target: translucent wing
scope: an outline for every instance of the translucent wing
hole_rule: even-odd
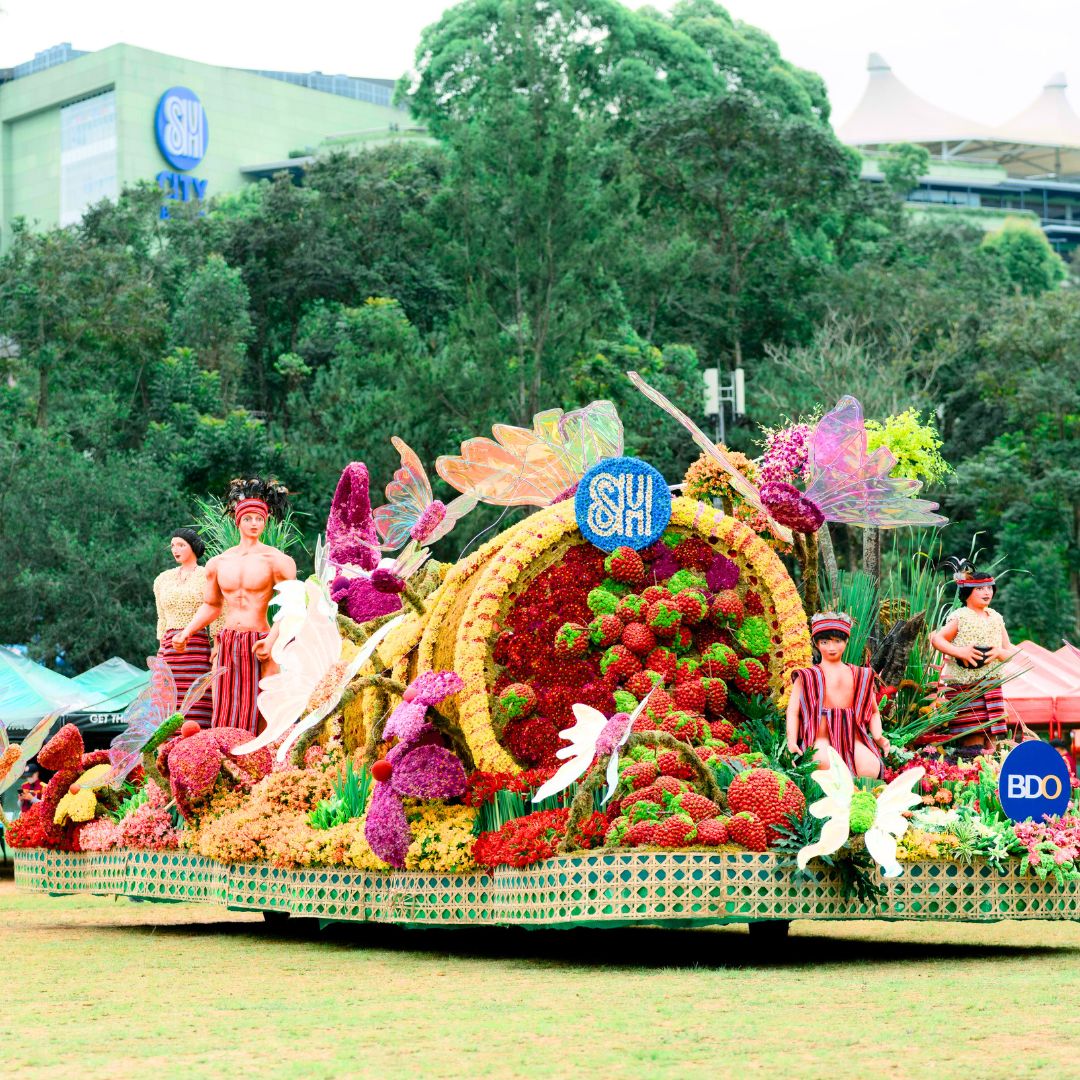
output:
[[[730,458],[722,451],[698,428],[696,424],[663,395],[648,384],[635,372],[627,372],[628,376],[635,386],[651,401],[679,422],[687,431],[696,444],[728,473],[732,487],[740,494],[745,501],[763,515],[770,531],[778,538],[790,543],[792,539],[791,531],[776,521],[763,504],[758,491],[735,467]]]
[[[829,818],[823,826],[818,841],[799,850],[796,860],[799,869],[805,869],[806,865],[815,857],[832,854],[844,846],[850,836],[850,816],[848,810],[824,798],[813,805],[818,807],[828,802],[837,812],[829,814],[823,813],[814,814],[820,818],[825,817]]]
[[[64,711],[57,711],[44,717],[36,723],[19,745],[18,754],[5,773],[0,774],[0,795],[20,780],[28,763],[40,750],[57,719],[62,715]],[[0,754],[8,747],[9,743],[4,725],[0,722]]]
[[[186,716],[194,705],[198,703],[207,691],[225,672],[225,668],[218,668],[205,673],[193,682],[182,700],[179,711],[182,715]]]
[[[383,548],[395,551],[410,540],[410,530],[432,502],[432,490],[421,461],[414,451],[401,439],[395,436],[391,440],[401,459],[401,466],[394,474],[394,478],[385,489],[387,504],[374,509],[375,526],[383,540]]]
[[[175,681],[168,663],[156,656],[148,659],[147,664],[150,675],[149,689],[152,697],[163,719],[177,712],[177,693]]]
[[[304,621],[290,645],[283,651],[280,662],[281,670],[261,680],[257,704],[266,724],[262,733],[252,740],[237,746],[232,753],[247,754],[255,752],[280,738],[303,713],[313,693],[340,657],[343,643],[337,628],[336,620],[322,609],[318,602],[319,586],[311,580],[305,583],[308,599]]]
[[[942,525],[948,520],[935,512],[938,504],[912,497],[923,487],[920,481],[890,477],[897,458],[885,447],[880,447],[871,454],[867,454],[867,437],[860,404],[854,397],[846,396],[818,422],[812,435],[808,455],[806,497],[819,507],[827,520],[852,525],[882,527]]]
[[[607,722],[607,718],[595,708],[579,703],[571,706],[578,723],[560,733],[562,738],[569,741],[570,745],[562,747],[556,752],[556,757],[569,759],[533,794],[532,801],[537,803],[562,791],[586,773],[591,765],[596,752],[596,743]]]
[[[578,478],[602,459],[621,455],[623,448],[623,428],[615,406],[609,401],[601,400],[564,414],[559,409],[546,411],[534,416],[534,432],[552,448],[566,470]]]
[[[407,616],[403,614],[393,619],[371,635],[348,666],[340,684],[343,690],[364,665],[369,661],[379,645]],[[329,715],[337,705],[340,695],[329,697],[326,702],[295,726],[281,745],[276,756],[279,761],[284,761],[289,751],[302,734],[314,727]]]
[[[153,680],[127,708],[122,717],[125,727],[110,743],[109,758],[112,769],[110,781],[116,787],[133,770],[140,761],[142,750],[158,727],[175,712],[175,707],[167,713],[162,708],[160,695],[156,695]]]
[[[436,469],[441,478],[456,490],[474,495],[479,501],[499,506],[545,506],[574,482],[569,472],[560,464],[556,455],[549,446],[524,429],[496,425],[493,429],[500,441],[479,437],[462,442],[460,456],[443,455],[436,460]],[[504,438],[509,445],[501,444]]]
[[[475,507],[478,501],[477,496],[469,494],[459,496],[446,506],[443,520],[423,538],[424,545],[432,545],[440,539],[449,534],[456,525],[458,521]]]

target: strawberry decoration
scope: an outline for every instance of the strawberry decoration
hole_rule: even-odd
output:
[[[707,697],[706,687],[703,680],[699,679],[695,681],[677,682],[671,693],[678,708],[683,710],[700,713],[705,712]]]
[[[656,638],[652,631],[642,622],[631,622],[624,627],[621,640],[623,644],[633,653],[638,656],[647,656],[656,646]]]
[[[562,625],[556,633],[554,644],[555,653],[560,656],[577,657],[584,656],[588,651],[590,641],[588,628],[578,623],[568,622]]]
[[[504,689],[498,699],[500,709],[507,718],[511,720],[526,717],[535,712],[538,704],[537,694],[530,685],[523,683],[514,683]]]
[[[723,716],[728,700],[728,691],[726,683],[720,678],[708,678],[701,681],[705,691],[705,704],[704,711],[713,716]]]
[[[645,580],[645,566],[640,554],[635,550],[627,546],[620,546],[612,551],[604,560],[604,569],[608,576],[618,582],[630,585],[636,585],[643,584]]]
[[[769,683],[768,674],[763,664],[758,660],[751,658],[740,661],[734,681],[736,687],[740,693],[748,696],[769,693]]]
[[[728,803],[734,812],[748,811],[754,814],[765,829],[767,842],[771,844],[781,835],[776,830],[778,826],[787,826],[789,814],[801,820],[805,809],[805,799],[801,791],[791,779],[782,774],[769,769],[753,768],[738,773],[732,780],[728,789]]]
[[[589,624],[589,636],[591,644],[602,649],[621,641],[623,622],[613,614],[606,614],[598,617]]]
[[[766,830],[759,818],[753,812],[743,811],[732,815],[727,821],[727,833],[730,840],[750,851],[763,852],[767,850]]]
[[[618,680],[624,680],[641,670],[641,661],[624,645],[620,643],[608,648],[600,659],[600,670],[603,675],[612,677]]]
[[[728,832],[724,821],[718,818],[707,818],[696,822],[696,843],[703,846],[720,846],[728,842]]]
[[[739,658],[736,651],[729,646],[719,643],[714,643],[708,647],[702,655],[702,671],[705,676],[710,678],[731,679],[737,674],[739,665]]]
[[[658,672],[662,677],[665,684],[670,684],[674,682],[677,665],[677,659],[673,651],[660,645],[649,653],[645,661],[646,669]]]
[[[717,626],[728,628],[739,627],[744,617],[744,605],[737,593],[730,589],[717,593],[713,598],[710,609],[710,617]]]

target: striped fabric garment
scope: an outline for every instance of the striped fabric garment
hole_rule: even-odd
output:
[[[824,707],[826,689],[824,675],[818,665],[793,672],[793,679],[801,677],[802,683],[799,716],[799,745],[805,748],[813,746],[817,738],[819,717],[824,720],[829,734],[829,742],[852,772],[856,773],[855,754],[855,738],[871,749],[880,760],[881,755],[868,730],[873,703],[874,673],[870,668],[848,665],[852,672],[854,681],[853,706],[845,709]]]
[[[259,719],[257,700],[261,666],[253,651],[254,645],[265,638],[268,632],[232,630],[225,628],[218,635],[219,652],[218,665],[226,669],[216,684],[212,727],[240,727],[254,735],[258,733]]]
[[[179,630],[166,630],[157,656],[169,666],[176,684],[178,702],[181,702],[194,681],[210,670],[211,643],[206,629],[190,636],[184,653],[177,652],[171,648],[172,638]],[[205,729],[211,725],[213,703],[212,692],[208,690],[186,714],[186,719],[195,720]]]
[[[962,707],[957,715],[949,724],[949,733],[954,736],[982,731],[995,738],[1004,736],[1007,731],[1005,702],[1000,685],[985,689],[983,694]],[[945,685],[942,690],[945,701],[949,702],[959,695],[972,693],[973,685]]]

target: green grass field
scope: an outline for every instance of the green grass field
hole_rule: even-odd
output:
[[[183,1077],[677,1077],[681,1076],[1072,1077],[1080,1074],[1077,997],[1080,986],[1080,926],[1066,923],[955,924],[797,923],[781,951],[762,946],[739,927],[712,930],[538,931],[403,931],[383,926],[269,929],[259,917],[192,905],[153,904],[91,897],[50,898],[18,892],[7,880],[0,883],[0,938],[4,955],[4,1005],[0,1015],[0,1076],[10,1078]]]

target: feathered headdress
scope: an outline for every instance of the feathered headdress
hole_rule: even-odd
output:
[[[950,556],[941,563],[938,568],[951,572],[954,580],[958,587],[968,587],[991,586],[995,584],[995,579],[993,575],[986,573],[980,573],[968,559],[958,556]]]
[[[272,516],[279,519],[283,517],[288,505],[288,488],[274,478],[249,477],[231,479],[225,498],[225,505],[227,516],[235,518],[240,510],[266,508],[266,516]]]

